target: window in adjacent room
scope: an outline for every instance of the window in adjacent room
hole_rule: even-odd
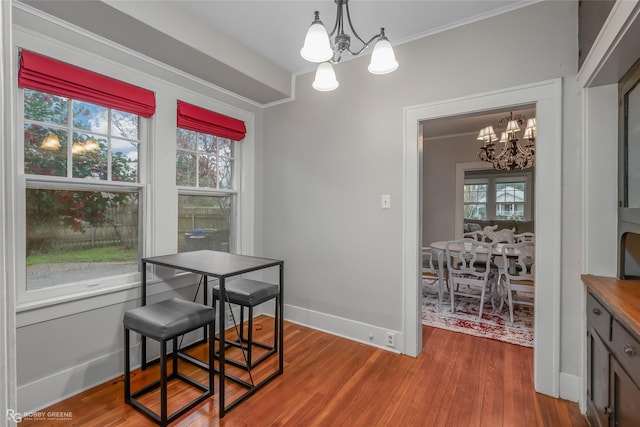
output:
[[[464,196],[464,219],[510,219],[527,221],[531,219],[531,214],[533,210],[533,171],[498,172],[479,170],[481,171],[465,171]]]
[[[471,219],[487,219],[487,191],[488,183],[480,181],[477,182],[467,181],[464,186],[464,218]]]
[[[496,189],[496,219],[513,219],[524,220],[525,201],[526,181],[516,181],[514,182],[504,182],[496,183],[495,187]]]

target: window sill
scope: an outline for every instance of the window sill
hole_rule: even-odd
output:
[[[140,280],[107,288],[89,289],[84,292],[34,301],[19,303],[16,307],[16,327],[23,327],[105,307],[112,305],[125,303],[134,300],[139,300],[141,297]],[[197,285],[199,276],[189,273],[180,273],[174,275],[166,280],[156,278],[148,279],[147,292],[147,297],[191,286]]]

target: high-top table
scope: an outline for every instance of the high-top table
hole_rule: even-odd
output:
[[[259,383],[251,386],[244,394],[226,406],[225,399],[225,345],[220,345],[219,350],[219,416],[224,417],[225,413],[275,377],[283,373],[284,359],[283,355],[284,333],[284,298],[283,291],[284,261],[208,250],[201,250],[161,256],[142,258],[142,272],[141,291],[142,305],[146,305],[147,264],[151,264],[171,268],[202,275],[204,283],[204,303],[207,304],[206,298],[207,292],[207,280],[208,276],[218,279],[221,305],[219,303],[219,343],[225,343],[225,305],[223,301],[227,301],[225,282],[227,278],[259,270],[279,266],[279,296],[278,353],[279,357],[278,370]],[[142,369],[146,369],[146,341],[143,336],[141,341]],[[211,365],[210,369],[215,369]]]

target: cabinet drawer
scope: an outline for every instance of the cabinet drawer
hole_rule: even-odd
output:
[[[590,294],[587,295],[587,319],[589,327],[595,329],[602,339],[606,342],[610,341],[611,314]]]
[[[636,383],[640,383],[640,342],[623,327],[619,322],[614,320],[612,327],[612,335],[611,348],[615,356],[618,361]]]

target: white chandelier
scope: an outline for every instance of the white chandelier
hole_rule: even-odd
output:
[[[536,118],[527,119],[523,114],[515,114],[511,113],[498,121],[498,128],[506,127],[502,132],[499,140],[492,126],[488,126],[481,129],[477,138],[478,140],[482,141],[482,147],[478,154],[481,160],[492,163],[495,170],[503,170],[526,169],[535,166],[535,149],[534,145],[536,137]],[[526,121],[526,126],[523,137],[528,142],[523,145],[519,144],[518,133],[521,129],[520,128]],[[501,150],[496,150],[496,140],[504,144]]]
[[[304,45],[300,52],[305,60],[319,64],[312,87],[320,91],[330,91],[336,89],[339,84],[337,80],[331,63],[338,63],[342,58],[342,53],[347,52],[354,56],[358,55],[370,46],[372,42],[376,40],[368,69],[372,74],[387,74],[397,69],[398,65],[391,45],[385,34],[384,28],[381,28],[379,33],[375,35],[365,42],[357,33],[353,27],[349,11],[348,0],[335,0],[337,7],[336,21],[332,30],[329,34],[319,17],[319,12],[315,10],[315,18],[308,30],[305,38]],[[351,37],[344,32],[344,10],[346,10],[346,16],[349,27],[354,36],[362,43],[362,47],[355,52],[350,49]],[[331,46],[330,37],[335,34],[335,43]]]

